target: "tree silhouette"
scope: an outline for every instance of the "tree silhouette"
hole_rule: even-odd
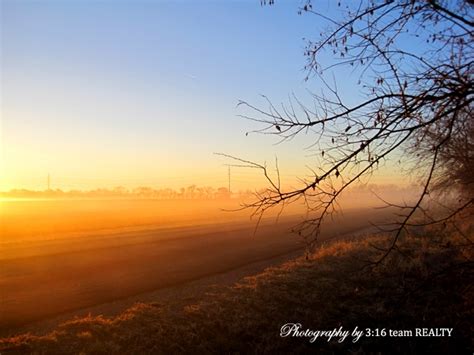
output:
[[[289,140],[300,134],[314,135],[314,148],[320,151],[320,162],[310,178],[303,178],[298,188],[282,189],[278,169],[276,178],[270,176],[265,165],[230,156],[238,165],[261,169],[269,185],[264,192],[256,194],[256,200],[244,206],[260,216],[268,209],[301,200],[306,204],[310,216],[295,229],[313,247],[318,239],[323,221],[335,210],[337,201],[347,188],[364,177],[372,175],[382,164],[390,160],[401,160],[404,165],[417,173],[423,185],[413,204],[390,205],[399,209],[400,220],[388,230],[393,232],[391,245],[375,263],[381,262],[397,245],[397,239],[412,226],[451,222],[464,211],[471,209],[473,204],[473,142],[472,103],[474,98],[473,79],[473,59],[474,17],[472,1],[455,1],[412,0],[388,1],[365,0],[356,3],[338,4],[340,16],[330,17],[318,11],[316,2],[306,1],[299,12],[312,14],[321,22],[330,26],[322,31],[319,40],[309,40],[305,49],[307,80],[319,80],[325,88],[321,95],[313,94],[310,108],[294,95],[288,103],[278,107],[265,97],[268,107],[264,109],[244,101],[238,104],[246,109],[243,117],[258,122],[262,127],[256,132],[280,136],[282,141]],[[349,67],[360,75],[359,86],[364,98],[352,105],[326,77],[336,67]],[[444,206],[441,214],[430,214],[427,210],[428,202],[434,198],[435,190],[448,187],[462,191],[453,204]],[[333,64],[324,68],[318,59],[324,51],[333,55]],[[410,44],[422,42],[426,44],[416,47]]]

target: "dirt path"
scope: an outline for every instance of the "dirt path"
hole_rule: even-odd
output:
[[[253,235],[253,223],[230,223],[182,228],[150,229],[132,234],[120,232],[95,237],[91,235],[85,236],[82,242],[76,236],[73,240],[63,239],[32,246],[17,245],[9,250],[0,261],[1,318],[0,329],[2,335],[16,333],[39,321],[61,315],[70,317],[73,313],[110,314],[138,301],[154,301],[168,297],[177,298],[193,297],[213,284],[231,283],[248,274],[262,270],[267,266],[295,256],[302,247],[299,239],[288,233],[295,220],[287,219],[278,224],[266,223],[260,227],[257,235]],[[352,211],[344,224],[334,222],[326,228],[326,238],[366,228],[368,224],[368,212]]]

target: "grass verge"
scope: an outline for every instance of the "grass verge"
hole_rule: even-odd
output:
[[[473,300],[472,245],[465,245],[459,240],[442,238],[432,233],[402,239],[398,252],[391,253],[382,265],[375,268],[366,268],[367,260],[377,257],[377,249],[386,246],[386,238],[375,236],[349,241],[340,241],[322,247],[307,259],[301,258],[267,269],[263,273],[244,279],[237,284],[208,294],[197,302],[177,307],[172,304],[138,304],[116,317],[110,318],[92,316],[68,321],[49,334],[43,335],[24,334],[0,340],[0,353],[96,354],[107,353],[145,354],[204,353],[337,353],[341,351],[357,353],[426,353],[471,354],[474,348],[473,333]],[[342,344],[335,339],[329,342],[324,337],[312,342],[306,337],[280,337],[280,328],[287,323],[301,323],[303,329],[328,330],[341,327],[345,330],[360,329],[413,330],[417,328],[453,328],[452,337],[362,337],[355,344],[349,336]]]

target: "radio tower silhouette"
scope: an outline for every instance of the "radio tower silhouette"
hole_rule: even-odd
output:
[[[230,195],[231,192],[231,168],[232,167],[228,166],[228,191]]]

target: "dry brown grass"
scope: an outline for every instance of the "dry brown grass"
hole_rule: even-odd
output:
[[[246,278],[232,287],[208,294],[200,302],[178,307],[168,304],[138,304],[114,318],[91,317],[69,320],[52,333],[42,336],[27,334],[0,340],[0,353],[75,353],[79,354],[120,353],[132,354],[155,353],[162,354],[185,353],[294,353],[313,352],[332,353],[340,351],[406,353],[472,353],[473,346],[472,269],[458,266],[473,258],[473,249],[467,246],[457,247],[462,240],[453,237],[448,241],[430,231],[429,236],[422,235],[403,239],[400,249],[403,254],[393,252],[382,266],[372,269],[363,268],[367,260],[376,256],[377,252],[372,246],[383,246],[387,241],[381,237],[368,237],[354,241],[343,241],[323,246],[308,259],[300,258],[276,267],[269,268],[260,274]],[[362,338],[356,345],[347,340],[342,344],[320,340],[312,344],[306,338],[279,338],[279,328],[287,322],[298,322],[311,329],[330,329],[341,326],[348,330],[354,327],[367,328],[412,329],[416,327],[454,327],[453,338],[422,339],[418,338]]]

